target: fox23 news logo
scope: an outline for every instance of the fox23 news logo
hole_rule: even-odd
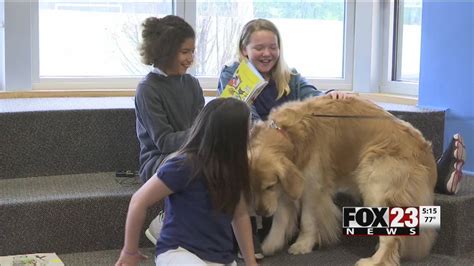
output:
[[[421,206],[419,207],[343,207],[343,231],[344,235],[355,236],[384,236],[397,235],[414,236],[419,235],[420,228],[432,228],[436,229],[440,228],[441,216],[440,206]]]

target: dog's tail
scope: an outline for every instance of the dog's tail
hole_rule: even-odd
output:
[[[434,229],[420,229],[420,235],[411,237],[402,237],[401,239],[400,254],[402,258],[407,259],[414,260],[418,260],[428,256],[430,252],[435,240],[437,236],[437,231]]]

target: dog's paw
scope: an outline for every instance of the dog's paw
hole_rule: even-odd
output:
[[[282,248],[277,245],[275,245],[275,242],[269,241],[264,241],[262,244],[261,249],[262,247],[262,251],[265,256],[269,256],[275,254],[276,252]]]
[[[355,266],[369,266],[376,265],[374,261],[373,262],[372,258],[362,258],[364,259],[360,259],[356,262]]]
[[[314,245],[313,243],[308,243],[304,241],[300,241],[291,245],[289,249],[288,248],[288,253],[293,255],[306,254],[311,252]]]
[[[395,262],[389,263],[391,262],[378,262],[376,261],[371,257],[367,258],[364,258],[357,261],[355,265],[358,266],[375,266],[373,265],[382,266],[396,266],[400,265],[398,262],[398,264]]]

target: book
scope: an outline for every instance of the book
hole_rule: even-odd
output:
[[[233,97],[243,101],[250,105],[256,98],[263,89],[268,83],[254,66],[247,60],[242,60],[228,83],[221,94],[221,97]]]
[[[15,255],[9,256],[0,256],[0,266],[64,266],[64,264],[58,256],[54,253],[36,253],[34,254]]]

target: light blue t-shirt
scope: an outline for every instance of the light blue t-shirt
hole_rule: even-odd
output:
[[[172,249],[180,247],[184,248],[206,261],[225,264],[233,262],[236,258],[236,253],[234,249],[233,234],[231,223],[233,218],[232,215],[214,211],[212,205],[209,191],[206,184],[206,180],[204,176],[200,174],[191,180],[193,171],[190,164],[185,155],[181,155],[165,162],[157,171],[157,176],[174,192],[165,199],[165,217],[162,229],[157,244],[156,251],[158,255]]]

